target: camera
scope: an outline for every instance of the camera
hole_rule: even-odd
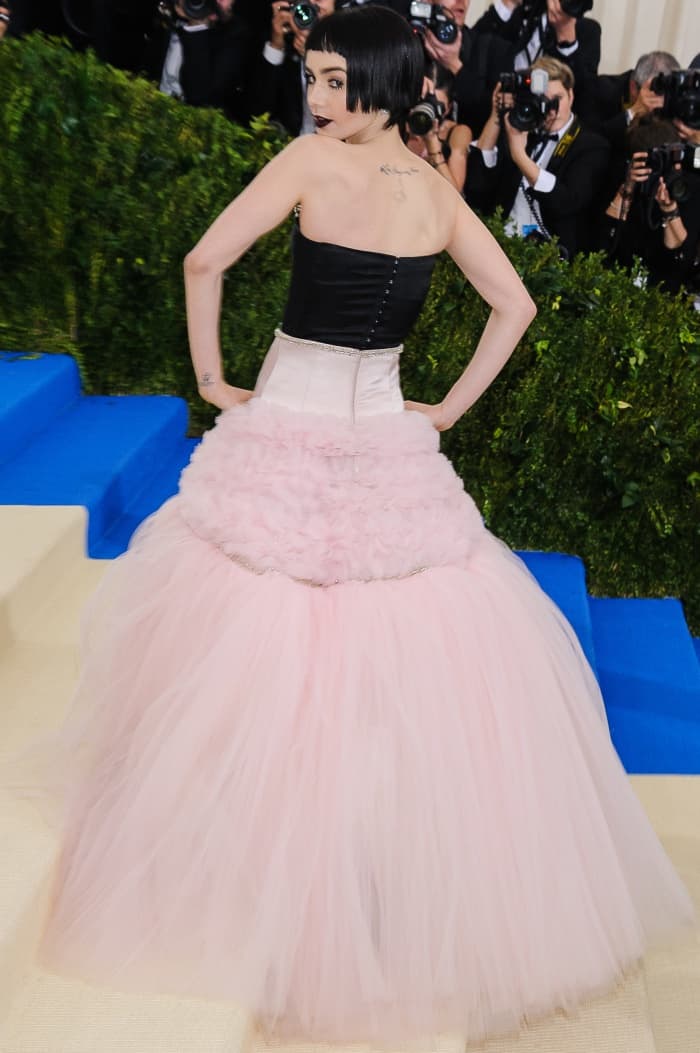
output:
[[[181,0],[180,6],[185,18],[192,21],[204,20],[213,15],[218,15],[219,11],[216,0]],[[180,17],[175,8],[175,0],[161,0],[158,6],[158,13],[168,25],[176,25]]]
[[[665,99],[663,110],[663,115],[680,120],[689,127],[695,129],[700,129],[700,70],[690,69],[688,70],[679,70],[666,74],[661,73],[654,77],[650,84],[651,91],[658,95],[663,95]]]
[[[679,203],[685,202],[692,196],[694,189],[693,183],[688,178],[687,173],[700,173],[700,147],[680,142],[652,146],[647,152],[646,165],[651,171],[649,176],[640,188],[642,193],[651,199],[655,197],[660,179],[664,179],[670,198]]]
[[[561,6],[564,13],[570,17],[575,18],[579,18],[592,9],[593,5],[593,0],[561,0]],[[546,0],[523,0],[522,7],[525,20],[541,17],[541,15],[546,13],[547,7]]]
[[[411,133],[418,136],[422,136],[428,133],[431,129],[435,120],[441,120],[445,114],[445,107],[437,98],[434,93],[428,93],[421,98],[419,103],[410,110],[407,119],[407,126]]]
[[[541,69],[535,69],[530,72],[505,72],[500,75],[501,90],[502,94],[511,94],[514,98],[513,107],[502,107],[502,113],[507,113],[511,124],[516,130],[529,132],[544,130],[545,124],[549,115],[558,111],[559,99],[550,99],[545,95],[549,81],[549,77],[546,71]]]
[[[458,26],[448,13],[444,11],[441,6],[420,0],[411,0],[409,9],[408,20],[414,31],[422,35],[428,28],[440,42],[449,45],[456,41],[459,30]]]
[[[301,30],[309,30],[319,16],[319,8],[315,3],[304,0],[298,0],[287,5],[286,10],[290,12],[295,26]]]

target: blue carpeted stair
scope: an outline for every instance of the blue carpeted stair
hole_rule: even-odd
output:
[[[79,504],[89,508],[88,551],[92,557],[112,558],[124,551],[136,526],[177,490],[179,476],[197,441],[186,438],[187,410],[183,400],[167,396],[82,396],[76,363],[68,356],[0,352],[0,504]],[[571,622],[596,673],[604,694],[613,740],[628,772],[700,773],[700,641],[691,638],[677,600],[626,600],[593,598],[587,595],[584,563],[576,557],[556,553],[519,552],[529,569]]]
[[[81,396],[78,369],[70,356],[0,354],[0,504],[81,504],[89,509],[87,548],[91,557],[113,556],[124,550],[134,527],[177,489],[179,475],[196,443],[186,438],[187,406],[183,399],[167,396]]]

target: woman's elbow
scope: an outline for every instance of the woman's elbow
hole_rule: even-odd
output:
[[[217,269],[213,263],[201,249],[195,247],[184,258],[183,265],[185,274],[190,276],[210,274],[214,273]]]

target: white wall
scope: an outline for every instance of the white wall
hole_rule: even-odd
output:
[[[602,26],[602,56],[599,73],[617,73],[632,68],[640,55],[651,50],[666,50],[675,55],[682,67],[687,66],[700,49],[700,0],[595,0],[591,14]],[[490,0],[471,0],[466,23],[471,25],[489,5]]]

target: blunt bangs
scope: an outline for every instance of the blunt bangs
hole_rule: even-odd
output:
[[[370,4],[356,8],[342,9],[315,22],[307,37],[306,51],[334,52],[345,58],[347,65],[347,109],[354,112],[358,109],[365,113],[383,109],[388,111],[387,128],[401,122],[421,95],[425,61],[421,44],[406,21],[391,9]]]

